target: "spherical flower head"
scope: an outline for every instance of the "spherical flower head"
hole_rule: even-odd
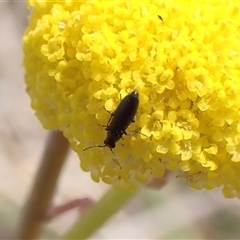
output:
[[[226,197],[240,197],[240,33],[239,29],[240,15],[240,5],[232,1],[184,1],[180,0],[128,1],[35,1],[29,1],[32,12],[27,29],[23,38],[24,62],[26,77],[27,90],[31,98],[32,106],[45,129],[58,128],[70,142],[72,147],[79,154],[82,170],[90,172],[94,181],[102,180],[120,189],[133,188],[135,181],[145,183],[151,179],[160,177],[167,171],[183,170],[181,177],[187,180],[191,187],[198,189],[212,189],[221,186]],[[107,133],[104,129],[110,117],[124,97],[133,91],[139,92],[139,104],[135,120],[125,131],[129,133],[139,130],[138,134],[129,134],[116,142],[116,148],[112,149],[119,161],[108,147],[96,147],[83,151],[83,149],[93,145],[103,145]]]

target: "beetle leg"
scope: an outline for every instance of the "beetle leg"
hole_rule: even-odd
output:
[[[134,116],[134,119],[133,117],[132,122],[135,122],[136,120],[136,116]]]
[[[93,145],[85,148],[83,148],[83,151],[85,151],[91,148],[96,148],[94,147],[103,148],[107,146],[105,145]]]
[[[110,115],[114,114],[112,113],[106,109],[105,109]]]
[[[131,135],[135,135],[139,133],[139,130],[135,130],[135,131],[130,133],[126,133],[126,135],[131,136]]]
[[[107,132],[109,130],[108,127],[110,126],[106,125],[98,124],[99,126],[104,127],[104,128]]]
[[[115,160],[118,165],[120,168],[121,170],[121,167],[118,157],[114,151],[113,152],[112,148],[110,148],[111,151],[115,157]]]
[[[107,127],[108,127],[114,115],[114,111],[113,113],[111,113],[108,111],[111,115],[107,123]]]
[[[142,133],[141,133],[140,129],[138,129],[133,132],[127,134],[125,134],[130,136],[133,135],[140,134],[148,138],[148,136]]]
[[[121,133],[121,135],[126,134],[124,135],[128,135],[126,131],[127,130],[123,130]],[[122,139],[122,136],[121,137]]]

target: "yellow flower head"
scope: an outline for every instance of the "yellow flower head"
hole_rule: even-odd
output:
[[[82,170],[90,172],[94,181],[102,180],[120,189],[131,188],[136,180],[145,184],[150,178],[160,178],[166,170],[172,171],[180,169],[185,173],[181,176],[188,180],[192,187],[198,189],[212,189],[221,186],[226,197],[240,197],[240,27],[240,5],[232,1],[192,1],[172,0],[108,1],[41,1],[29,1],[32,12],[23,40],[24,57],[24,65],[26,69],[26,81],[33,108],[42,124],[47,129],[58,128],[70,142],[73,149],[79,154]],[[102,145],[107,133],[102,125],[106,125],[110,116],[108,112],[113,112],[124,97],[135,90],[139,93],[139,105],[135,121],[125,130],[130,133],[140,129],[141,134],[125,136],[117,142],[114,151],[118,157],[120,166],[117,163],[114,155],[108,147],[82,150],[92,145]]]

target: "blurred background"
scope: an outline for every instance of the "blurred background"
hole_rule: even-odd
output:
[[[21,39],[27,24],[27,18],[29,13],[26,9],[26,3],[21,1],[0,1],[0,8],[0,240],[9,233],[13,232],[16,226],[22,206],[27,198],[40,162],[40,158],[48,132],[42,128],[30,106],[30,100],[25,90],[24,77],[24,70],[21,65],[23,56],[21,49]],[[240,239],[240,199],[225,199],[222,195],[220,190],[206,191],[195,191],[189,188],[186,183],[172,175],[164,188],[160,190],[143,189],[125,208],[106,223],[99,232],[94,235],[91,239],[197,239]],[[54,204],[63,204],[73,199],[89,197],[97,201],[110,187],[103,183],[96,183],[92,181],[89,174],[83,172],[79,167],[79,160],[76,154],[71,151],[60,177],[55,196],[53,200]],[[65,232],[78,216],[79,212],[76,208],[47,223],[42,234],[42,239],[53,239]]]

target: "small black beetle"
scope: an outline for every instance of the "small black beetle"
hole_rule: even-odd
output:
[[[123,134],[127,135],[126,130],[128,126],[129,126],[131,122],[134,122],[134,118],[136,114],[139,104],[138,92],[137,91],[133,91],[133,92],[125,96],[120,103],[117,108],[111,115],[108,121],[107,125],[105,129],[107,132],[107,136],[105,140],[104,141],[104,145],[93,145],[83,149],[84,151],[94,147],[109,147],[116,159],[119,166],[120,166],[120,164],[117,156],[113,151],[112,149],[116,147],[116,143],[121,137],[122,139]]]

